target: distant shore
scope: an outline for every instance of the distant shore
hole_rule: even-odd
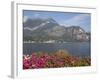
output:
[[[46,41],[42,42],[30,41],[23,41],[23,43],[67,43],[80,42],[90,42],[88,41],[65,41],[67,42],[64,41],[62,42],[58,41],[60,42],[52,41]]]

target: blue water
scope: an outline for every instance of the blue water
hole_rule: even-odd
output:
[[[59,50],[68,50],[72,55],[79,56],[90,56],[91,54],[90,47],[90,43],[88,42],[70,42],[68,43],[23,43],[23,53],[26,54],[32,54],[34,52],[41,52],[39,51],[45,52],[52,53]]]

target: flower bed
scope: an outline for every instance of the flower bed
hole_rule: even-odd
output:
[[[43,52],[33,53],[30,55],[23,55],[23,69],[31,69],[46,68],[52,68],[67,67],[71,67],[86,66],[90,66],[91,64],[91,59],[88,57],[78,57],[70,55],[71,54],[67,51],[63,50],[60,50],[56,52],[51,54],[49,53],[50,54]]]

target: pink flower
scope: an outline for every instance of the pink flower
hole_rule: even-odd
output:
[[[31,67],[31,63],[30,59],[24,59],[23,64],[23,68],[25,69],[29,69]]]
[[[41,68],[45,66],[46,62],[45,58],[38,58],[36,62],[37,63],[35,63],[38,68]]]

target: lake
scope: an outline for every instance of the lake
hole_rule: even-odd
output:
[[[91,49],[90,42],[68,42],[66,43],[23,43],[23,54],[32,54],[34,52],[41,52],[39,51],[45,52],[52,53],[59,50],[68,50],[72,55],[79,56],[89,56],[90,58],[91,52],[90,47]]]

